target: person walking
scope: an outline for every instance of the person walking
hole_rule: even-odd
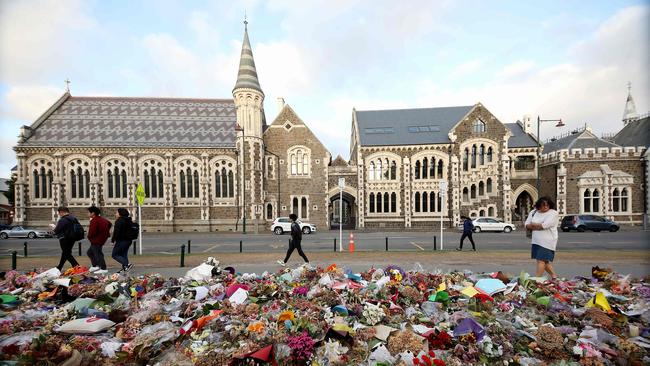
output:
[[[552,279],[556,279],[557,276],[552,265],[556,248],[558,237],[558,233],[557,229],[559,217],[558,213],[555,209],[555,204],[550,197],[545,196],[538,199],[534,206],[534,210],[530,212],[525,223],[525,228],[532,231],[531,240],[531,258],[536,260],[536,276],[539,277],[543,275],[545,271],[550,275]]]
[[[112,258],[122,265],[122,269],[117,273],[124,273],[130,270],[134,266],[129,263],[128,256],[129,248],[133,239],[133,223],[128,211],[124,208],[118,208],[115,214],[116,220],[114,226],[113,234],[111,240],[114,245],[112,252]]]
[[[472,236],[474,227],[473,223],[471,218],[465,216],[461,216],[462,219],[464,219],[463,226],[463,231],[462,235],[460,239],[460,246],[455,250],[460,251],[462,251],[462,249],[465,238],[469,238],[470,241],[472,245],[473,251],[476,251],[476,248],[475,243]]]
[[[297,215],[292,213],[289,217],[291,221],[291,238],[289,243],[289,247],[286,254],[284,261],[280,260],[276,262],[282,266],[285,266],[295,248],[297,250],[299,255],[303,258],[306,264],[310,264],[308,259],[302,250],[301,245],[302,235],[302,231],[299,224],[297,222]]]
[[[107,272],[106,264],[103,253],[102,248],[106,241],[110,236],[110,230],[112,226],[110,221],[101,216],[101,212],[99,208],[95,206],[92,206],[87,208],[90,221],[87,237],[90,243],[90,246],[87,252],[87,255],[90,259],[92,267],[88,271],[102,274]]]
[[[77,218],[70,214],[68,207],[60,206],[57,210],[59,217],[59,219],[56,225],[52,224],[53,228],[53,233],[59,240],[61,250],[60,263],[56,266],[61,272],[67,260],[70,263],[72,267],[77,267],[79,264],[72,254],[73,247],[76,240],[82,240],[84,235],[83,230]]]

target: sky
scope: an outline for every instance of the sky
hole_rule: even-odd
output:
[[[72,96],[124,96],[230,98],[236,79],[243,32],[243,19],[245,13],[259,79],[266,97],[264,105],[268,124],[278,114],[277,99],[282,96],[331,152],[333,158],[339,154],[348,159],[352,110],[436,107],[483,104],[503,123],[512,123],[526,115],[548,119],[562,118],[567,126],[560,129],[549,123],[542,126],[542,140],[588,124],[598,135],[620,130],[629,81],[639,114],[650,112],[650,4],[645,1],[425,1],[285,0],[256,1],[88,0],[0,0],[0,176],[8,177],[16,159],[12,147],[16,144],[20,125],[30,125],[65,92],[64,80],[69,77]]]

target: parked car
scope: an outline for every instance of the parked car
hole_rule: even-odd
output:
[[[567,232],[572,230],[576,230],[579,232],[583,232],[586,230],[591,230],[595,232],[598,232],[602,230],[608,230],[611,232],[615,232],[619,230],[620,226],[614,221],[598,215],[567,215],[562,218],[561,225],[562,231]]]
[[[478,233],[482,231],[492,231],[509,233],[515,230],[515,225],[510,223],[506,223],[500,220],[492,218],[486,217],[479,217],[473,220],[474,230],[475,233]]]
[[[276,218],[271,226],[271,230],[277,235],[280,235],[286,232],[291,232],[291,220],[287,217],[280,217]],[[316,231],[316,226],[310,223],[302,222],[298,219],[298,224],[300,225],[301,229],[304,234],[308,234],[312,233]]]
[[[10,229],[0,231],[0,239],[17,238],[28,238],[33,239],[39,237],[41,238],[46,237],[53,237],[50,231],[43,230],[24,228],[20,226],[15,226]]]

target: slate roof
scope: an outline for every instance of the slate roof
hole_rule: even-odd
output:
[[[508,123],[504,124],[510,131],[512,134],[508,141],[508,148],[531,147],[537,147],[538,145],[537,141],[533,136],[529,134],[524,132],[523,127],[518,123]]]
[[[0,178],[0,192],[6,192],[9,190],[9,186],[8,185],[9,179],[4,178]]]
[[[645,146],[646,148],[650,146],[650,115],[635,121],[631,121],[626,124],[625,127],[616,134],[613,139],[615,143],[621,146],[631,146],[635,147],[640,146]]]
[[[359,130],[361,146],[411,145],[424,144],[451,143],[447,133],[475,106],[460,106],[454,107],[410,109],[384,110],[355,111]]]
[[[236,109],[233,100],[229,99],[132,98],[116,97],[73,97],[66,93],[55,105],[31,126],[31,132],[24,141],[19,142],[18,146],[123,146],[146,147],[233,147],[235,142]]]
[[[614,147],[619,147],[619,145],[609,142],[598,137],[587,129],[561,138],[554,141],[549,141],[543,144],[543,154],[544,154],[560,150],[583,149],[587,148]]]

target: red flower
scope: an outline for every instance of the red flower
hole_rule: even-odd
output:
[[[437,366],[446,366],[445,362],[439,359],[434,359],[436,360],[433,360],[434,365]]]
[[[431,358],[435,358],[436,356],[434,351],[432,350],[429,351],[429,355]]]

